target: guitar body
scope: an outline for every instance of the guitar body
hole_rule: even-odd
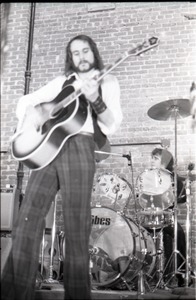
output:
[[[27,129],[22,131],[16,138],[12,143],[11,149],[13,157],[17,160],[22,162],[28,167],[33,170],[38,170],[44,167],[50,163],[57,155],[60,151],[67,139],[72,136],[78,133],[81,129],[85,122],[87,118],[87,105],[78,99],[73,102],[67,107],[62,110],[60,114],[55,118],[49,119],[43,124],[40,130],[36,130],[35,126],[28,124]],[[41,111],[44,110],[43,119],[48,115],[46,108],[48,103],[42,103],[41,106]],[[48,105],[51,109],[51,105],[55,107],[55,103],[54,99],[52,104],[51,101]],[[40,104],[37,109],[40,110]]]

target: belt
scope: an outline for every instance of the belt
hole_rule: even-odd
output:
[[[94,134],[90,132],[88,132],[82,131],[77,134],[79,135],[84,135],[89,136],[93,136]]]

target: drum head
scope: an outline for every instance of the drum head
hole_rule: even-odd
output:
[[[132,221],[124,217],[120,214],[112,209],[104,207],[94,207],[91,214],[92,218],[92,227],[89,247],[91,255],[91,271],[92,285],[99,286],[112,286],[119,281],[119,279],[127,273],[128,281],[130,281],[138,275],[138,272],[142,267],[146,256],[145,251],[140,251],[139,238],[139,230],[137,225]],[[143,233],[141,233],[142,250],[145,250],[147,246]],[[151,248],[149,252],[153,252]]]
[[[156,169],[147,169],[142,173],[138,176],[136,184],[139,195],[139,203],[142,208],[156,210],[157,208],[163,210],[167,208],[173,204],[174,200],[174,195],[172,186],[171,173],[166,171],[168,170]]]
[[[109,286],[115,282],[125,271],[128,267],[131,259],[133,258],[134,242],[133,238],[130,233],[130,229],[127,223],[123,217],[112,209],[104,207],[100,208],[96,207],[92,209],[91,217],[92,215],[92,229],[90,239],[90,248],[98,249],[96,254],[91,256],[91,258],[93,265],[91,272],[94,284],[100,286]]]
[[[98,176],[93,193],[93,206],[99,205],[111,208],[115,210],[122,211],[128,205],[133,203],[132,189],[131,186],[126,179],[122,178],[117,175],[113,174],[106,173]]]

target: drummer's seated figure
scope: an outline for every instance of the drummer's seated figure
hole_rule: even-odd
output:
[[[172,181],[174,184],[174,160],[172,154],[168,150],[160,148],[155,148],[151,154],[151,169],[161,169],[169,171],[171,175]],[[174,248],[174,224],[173,221],[171,225],[171,223],[163,228],[163,237],[164,251],[165,263],[166,265],[172,254],[172,260],[173,268],[170,263],[167,268],[165,273],[166,275],[172,273],[174,270],[174,252],[173,254]],[[177,250],[181,253],[177,255],[177,268],[179,268],[179,273],[185,271],[186,265],[185,267],[186,249],[186,245],[185,234],[183,229],[179,222],[177,224]],[[185,185],[184,183],[177,174],[177,204],[186,202],[186,196]],[[184,280],[181,274],[177,274],[176,277],[178,281],[178,286],[184,286]],[[174,207],[174,203],[167,209],[171,211]],[[174,199],[175,202],[175,196]]]

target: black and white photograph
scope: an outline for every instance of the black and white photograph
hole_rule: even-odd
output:
[[[1,300],[50,300],[165,299],[196,300],[196,94],[196,1],[136,2],[1,2],[1,9],[1,227]]]

